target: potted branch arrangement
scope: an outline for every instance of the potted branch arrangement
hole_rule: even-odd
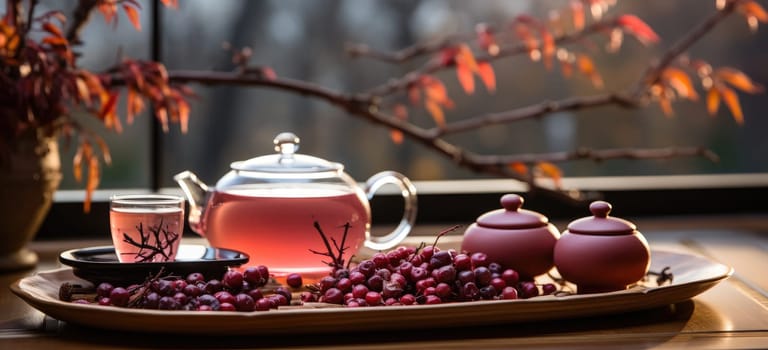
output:
[[[50,159],[52,170],[23,170],[27,181],[52,178],[41,193],[4,195],[0,212],[5,216],[18,216],[18,202],[29,202],[42,211],[30,216],[43,218],[59,179],[56,139],[77,139],[74,177],[86,179],[85,211],[89,210],[90,196],[98,184],[100,163],[111,163],[108,147],[96,133],[85,129],[71,117],[72,109],[80,109],[101,120],[111,130],[120,132],[122,125],[116,102],[125,95],[127,124],[148,105],[166,131],[170,122],[177,122],[185,132],[190,108],[187,100],[193,95],[187,84],[252,86],[282,90],[327,102],[354,117],[372,122],[389,132],[393,143],[415,142],[472,171],[514,179],[527,183],[531,192],[545,192],[569,201],[591,199],[576,191],[559,188],[562,172],[556,163],[582,159],[593,160],[686,157],[703,157],[716,161],[718,155],[702,147],[673,147],[657,149],[583,149],[549,154],[480,154],[451,142],[447,136],[560,112],[612,105],[632,110],[658,103],[665,114],[672,115],[675,100],[703,100],[707,111],[714,115],[723,104],[739,124],[745,120],[736,92],[759,93],[763,88],[734,67],[714,67],[703,59],[688,57],[686,51],[731,16],[742,16],[753,30],[768,20],[767,12],[755,0],[716,0],[711,14],[678,38],[630,85],[620,90],[573,97],[447,121],[445,114],[454,104],[439,73],[453,70],[464,93],[473,94],[477,78],[489,92],[497,89],[493,63],[510,57],[526,55],[533,63],[560,70],[565,78],[581,73],[600,89],[604,81],[583,43],[588,40],[604,40],[607,52],[619,50],[625,37],[631,37],[650,47],[661,39],[641,18],[631,14],[613,14],[609,11],[616,0],[572,0],[546,20],[520,14],[502,26],[480,23],[474,33],[458,34],[430,42],[418,43],[395,52],[382,52],[362,44],[349,44],[348,52],[351,58],[368,58],[392,63],[423,62],[419,67],[359,93],[339,91],[313,83],[279,76],[270,67],[251,65],[251,48],[234,48],[234,71],[167,71],[161,63],[125,58],[105,72],[93,72],[77,67],[79,32],[93,12],[100,12],[108,22],[116,21],[118,15],[125,15],[138,29],[140,4],[137,0],[79,0],[70,19],[60,12],[35,13],[36,1],[8,0],[0,26],[0,133],[1,176],[19,171],[16,153],[25,150],[33,160]],[[23,230],[26,237],[13,245],[3,244],[0,256],[17,255],[38,228],[33,223]],[[433,118],[434,124],[425,127],[409,120],[409,114],[422,109]],[[0,240],[10,240],[11,233],[4,228]],[[179,5],[173,0],[161,0],[168,8]],[[15,187],[1,178],[4,188]],[[43,198],[36,203],[29,198]]]

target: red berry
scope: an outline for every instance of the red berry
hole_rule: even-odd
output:
[[[299,288],[302,286],[303,282],[302,277],[300,274],[296,273],[292,273],[286,276],[286,282],[290,287],[295,288]]]

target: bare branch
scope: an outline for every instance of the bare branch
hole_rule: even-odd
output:
[[[75,44],[80,44],[80,34],[84,26],[88,21],[93,11],[96,7],[98,3],[98,0],[79,0],[73,14],[73,21],[67,30],[66,37],[69,42]]]

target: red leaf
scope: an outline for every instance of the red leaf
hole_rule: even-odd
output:
[[[43,23],[42,28],[46,31],[57,37],[61,37],[59,38],[65,37],[59,28],[59,27],[54,24],[50,22],[47,22]]]
[[[117,12],[117,6],[115,2],[100,1],[97,9],[101,12],[104,17],[107,24],[110,24],[115,17]]]
[[[42,42],[46,44],[48,44],[52,46],[67,46],[68,44],[68,40],[63,37],[50,36],[43,38]]]
[[[500,48],[498,44],[492,27],[484,23],[478,23],[475,28],[476,30],[478,46],[492,56],[498,55]]]
[[[465,92],[470,95],[474,93],[475,89],[474,75],[469,67],[465,64],[463,62],[457,61],[456,68],[457,77],[460,84]]]
[[[453,103],[447,95],[447,91],[444,84],[440,80],[433,77],[425,75],[421,79],[421,83],[423,87],[428,100],[432,100],[434,102],[440,105],[445,107],[452,108]]]
[[[125,4],[122,6],[129,20],[132,24],[136,30],[141,31],[141,22],[139,13],[137,9],[133,7],[128,4]]]
[[[625,14],[616,19],[616,24],[621,27],[627,32],[635,36],[639,41],[645,45],[657,43],[660,39],[653,29],[642,20],[635,15]]]
[[[495,74],[493,68],[489,62],[484,61],[478,63],[478,74],[483,82],[486,88],[490,92],[495,92],[496,87],[496,83]]]

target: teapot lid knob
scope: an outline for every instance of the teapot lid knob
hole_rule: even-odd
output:
[[[294,154],[299,148],[300,139],[294,134],[290,132],[284,132],[279,134],[274,138],[273,142],[275,146],[275,151],[279,152],[282,155],[286,156],[290,156]]]

